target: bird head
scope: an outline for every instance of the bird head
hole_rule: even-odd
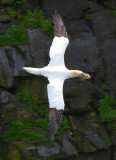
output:
[[[73,70],[72,73],[72,77],[80,77],[82,79],[90,79],[91,77],[89,74],[85,73],[84,73],[81,71],[77,70]]]
[[[81,79],[90,79],[92,77],[90,75],[86,73],[82,73],[79,77],[81,77]]]

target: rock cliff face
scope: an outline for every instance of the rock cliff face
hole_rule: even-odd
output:
[[[64,131],[60,131],[53,142],[49,141],[46,137],[38,138],[37,134],[46,136],[46,125],[42,127],[43,121],[39,125],[36,121],[32,125],[32,121],[27,123],[27,119],[32,119],[40,120],[46,116],[44,114],[48,113],[48,103],[46,86],[48,82],[44,77],[38,77],[27,74],[22,70],[22,67],[27,66],[38,67],[38,68],[46,66],[49,61],[49,48],[52,42],[52,38],[49,37],[38,28],[30,29],[28,27],[27,31],[29,38],[29,44],[14,46],[1,46],[0,49],[0,124],[0,136],[1,140],[0,145],[0,160],[6,160],[4,159],[15,160],[35,160],[43,158],[50,160],[62,159],[83,160],[116,160],[116,128],[108,128],[107,125],[108,120],[103,123],[100,116],[98,109],[100,107],[99,100],[104,98],[104,94],[105,92],[116,97],[116,47],[116,5],[115,1],[79,0],[44,0],[40,2],[47,18],[51,18],[56,8],[63,18],[70,39],[70,43],[66,51],[65,58],[66,67],[70,69],[78,69],[90,74],[92,78],[90,80],[70,79],[65,81],[64,88],[65,109],[64,114],[68,117],[71,127]],[[0,27],[3,33],[8,30],[12,23],[16,25],[20,21],[10,18],[7,13],[3,13],[8,16],[6,18],[0,17]],[[24,1],[20,1],[21,3],[18,7],[22,9],[34,9],[36,3],[32,3],[31,1],[25,1],[25,5],[20,7]],[[14,1],[5,1],[1,0],[0,4],[5,7],[14,3]],[[23,131],[19,134],[25,135],[22,139],[16,131],[14,133],[14,128],[20,132],[20,128]],[[116,115],[114,119],[109,121],[115,125]],[[115,113],[116,109],[116,105],[111,108]],[[27,133],[27,131],[31,134],[33,131],[33,135]],[[26,135],[30,137],[26,139]]]

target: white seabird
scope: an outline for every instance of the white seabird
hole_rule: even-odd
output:
[[[47,77],[49,81],[49,84],[47,85],[47,89],[49,104],[50,111],[49,114],[48,135],[49,138],[55,137],[54,136],[57,131],[60,121],[61,120],[64,108],[63,88],[64,81],[69,78],[72,78],[79,77],[83,79],[89,79],[91,75],[87,74],[86,74],[79,70],[70,70],[66,68],[64,61],[64,54],[67,47],[69,43],[69,41],[65,26],[64,25],[60,15],[56,12],[55,13],[53,16],[54,29],[54,33],[55,37],[54,38],[49,52],[50,60],[49,64],[46,67],[40,68],[23,67],[23,69],[30,73],[37,75],[41,75]]]

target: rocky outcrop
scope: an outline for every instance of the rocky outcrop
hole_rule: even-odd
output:
[[[99,99],[104,97],[104,90],[101,88],[104,83],[107,87],[107,91],[112,95],[116,96],[116,85],[115,81],[116,73],[116,54],[115,56],[116,48],[116,17],[112,13],[111,9],[115,9],[115,1],[99,1],[99,3],[95,0],[94,1],[86,0],[71,0],[73,1],[65,0],[60,1],[52,0],[45,1],[41,4],[46,15],[46,17],[50,18],[56,8],[62,16],[69,36],[70,42],[65,55],[65,63],[68,69],[79,69],[90,74],[92,78],[90,80],[70,79],[65,81],[64,87],[65,113],[69,119],[71,128],[67,131],[62,131],[56,135],[56,139],[52,142],[45,137],[46,133],[45,121],[41,122],[41,126],[34,125],[28,126],[23,126],[21,119],[26,118],[34,118],[39,120],[43,118],[47,117],[48,107],[47,92],[46,86],[48,82],[45,78],[31,75],[23,71],[21,67],[28,66],[41,68],[47,65],[49,61],[49,48],[53,40],[49,37],[38,28],[32,29],[26,29],[29,37],[29,44],[17,46],[8,46],[0,47],[0,124],[0,138],[3,140],[0,143],[0,160],[8,159],[13,160],[17,159],[21,160],[25,158],[25,160],[50,159],[63,159],[86,160],[114,160],[116,156],[116,134],[115,130],[109,130],[105,124],[101,123],[98,111],[99,103]],[[29,131],[29,135],[39,133],[45,136],[39,140],[27,141],[16,141],[4,142],[4,135],[9,129],[11,124],[17,120],[19,124],[19,129],[22,127],[25,131]],[[3,33],[14,23],[11,18],[7,17],[6,19],[0,21],[0,27],[3,22],[4,26],[0,32]],[[0,4],[9,5],[13,3],[13,1],[4,1],[0,0]],[[28,95],[28,90],[23,90],[27,85],[30,90],[30,95]],[[15,94],[22,89],[22,93],[18,92],[19,97]],[[3,21],[8,22],[7,26]],[[88,19],[85,14],[89,15]],[[25,99],[21,98],[25,95]],[[44,111],[40,108],[44,108]],[[38,114],[38,109],[39,111],[39,117]],[[44,128],[41,127],[43,124]]]
[[[24,75],[24,70],[23,72],[22,67],[26,66],[30,66],[37,67],[39,68],[47,65],[48,59],[48,52],[51,40],[50,39],[47,35],[46,35],[39,29],[32,29],[34,30],[29,30],[27,31],[29,36],[30,41],[30,45],[26,45],[13,47],[9,46],[1,47],[0,50],[0,68],[1,66],[0,75],[0,83],[2,87],[8,88],[12,88],[14,84],[14,77]]]

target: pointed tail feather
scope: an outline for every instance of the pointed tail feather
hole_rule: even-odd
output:
[[[32,74],[39,75],[40,73],[40,69],[38,68],[27,67],[23,67],[23,69]]]

